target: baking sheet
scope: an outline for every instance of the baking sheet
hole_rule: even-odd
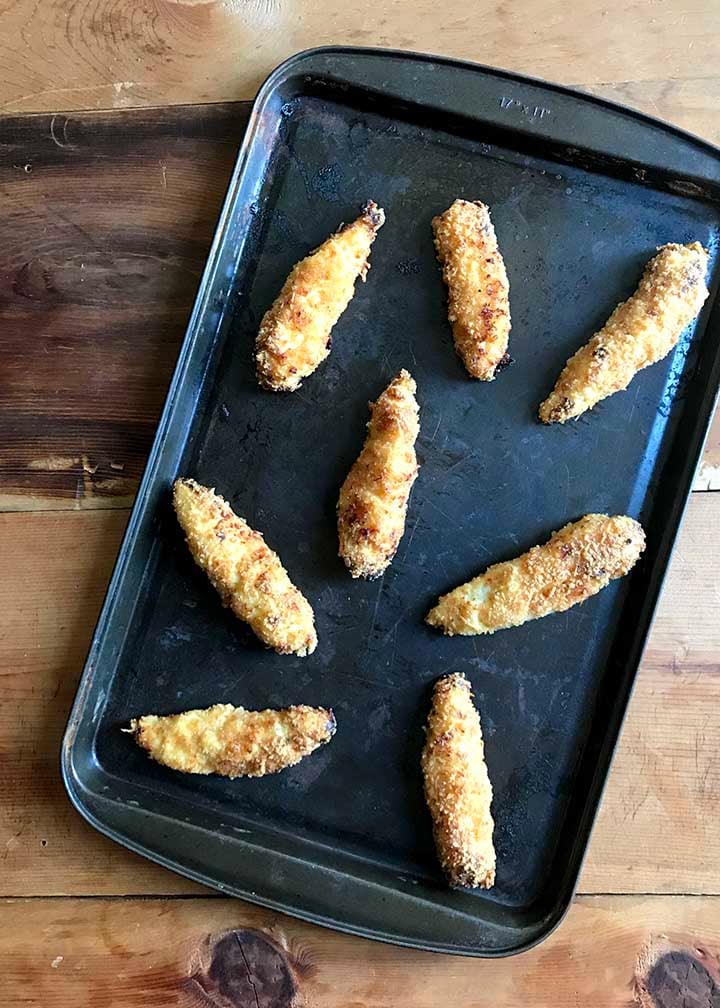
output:
[[[543,428],[535,415],[566,359],[635,288],[644,264],[662,242],[699,240],[711,250],[712,294],[717,288],[717,154],[705,144],[593,99],[464,64],[371,51],[328,50],[296,57],[275,72],[256,104],[167,406],[72,716],[64,752],[65,779],[80,810],[117,839],[209,884],[345,929],[423,947],[488,955],[518,951],[547,934],[568,904],[714,398],[718,371],[718,326],[712,298],[673,354],[575,423]],[[566,523],[592,511],[632,514],[646,526],[649,548],[633,573],[576,609],[485,638],[442,638],[421,621],[438,596],[491,564],[518,554]],[[170,507],[169,486],[177,473],[215,487],[267,538],[315,609],[320,646],[309,659],[273,655],[226,611],[188,554]],[[469,675],[481,711],[495,799],[497,883],[488,893],[452,892],[441,881],[422,795],[419,759],[432,682],[450,670]],[[219,702],[258,708],[299,703],[334,707],[339,729],[332,743],[279,776],[239,781],[178,775],[149,761],[118,728],[142,712],[170,713]],[[335,328],[332,355],[295,395],[272,395],[255,383],[252,354],[258,323],[292,265],[371,198],[388,216],[372,249],[370,275]],[[338,488],[363,443],[368,404],[402,366],[416,377],[421,412],[420,469],[399,554],[381,581],[355,583],[337,557],[335,510]],[[510,279],[513,365],[490,384],[471,382],[453,350],[429,220],[458,196],[488,202]],[[563,143],[565,128],[586,145]]]

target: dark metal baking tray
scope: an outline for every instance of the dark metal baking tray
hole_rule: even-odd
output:
[[[431,57],[373,50],[323,49],[293,57],[272,74],[257,97],[149,461],[94,638],[63,746],[62,768],[70,797],[85,818],[119,842],[212,887],[342,930],[427,949],[486,956],[515,953],[546,937],[568,907],[664,574],[712,412],[720,369],[720,313],[716,305],[720,200],[718,150],[675,129],[595,98],[488,68]],[[632,514],[645,524],[649,547],[634,572],[580,607],[488,638],[442,638],[422,623],[436,597],[491,563],[514,555],[591,510]],[[660,243],[694,239],[711,249],[711,298],[676,351],[577,422],[546,429],[535,413],[566,359],[634,288],[644,264]],[[219,488],[274,547],[315,608],[320,645],[305,659],[270,654],[224,609],[185,549],[169,504],[169,487],[178,472]],[[419,761],[431,682],[453,669],[470,676],[482,714],[495,799],[498,884],[488,893],[447,890],[437,865],[421,789]],[[372,250],[372,269],[335,330],[332,355],[295,395],[275,395],[258,389],[253,373],[253,343],[259,320],[292,265],[370,197],[385,208],[388,219]],[[340,727],[333,742],[294,768],[263,780],[185,777],[154,764],[118,729],[135,715],[205,706],[220,701],[261,708],[301,702],[334,707]],[[334,509],[339,486],[363,441],[368,403],[402,366],[417,378],[421,407],[420,470],[400,551],[382,581],[354,583],[337,557]],[[513,365],[490,385],[469,381],[452,348],[429,220],[459,195],[489,203],[510,277]]]

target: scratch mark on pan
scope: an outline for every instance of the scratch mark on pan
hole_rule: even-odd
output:
[[[382,373],[389,373],[391,369],[391,365],[390,362],[395,353],[397,346],[397,342],[392,345],[383,352],[380,364],[380,369]]]
[[[634,414],[638,399],[641,389],[640,385],[638,385],[632,405],[630,413],[628,420],[628,427],[632,420]]]
[[[458,523],[444,512],[435,504],[431,501],[429,499],[426,503],[444,518],[448,522],[452,525]]]
[[[563,462],[566,474],[566,479],[564,499],[564,507],[566,510],[569,499],[570,493],[570,471],[567,462]]]
[[[472,543],[473,547],[478,548],[485,556],[489,557],[492,555],[490,550],[484,545],[484,540],[480,539],[473,539]]]
[[[416,519],[414,523],[404,549],[403,560],[404,560],[408,557],[413,538],[421,519],[422,508],[420,508]]]
[[[441,425],[443,417],[442,413],[438,419],[436,427],[434,432],[429,442],[429,446],[433,444],[435,440]]]
[[[476,639],[473,637],[471,637],[472,646],[478,666],[478,668],[481,668],[481,660]]]
[[[396,632],[400,624],[410,610],[408,609],[404,609],[400,616],[389,629],[386,634],[381,643],[384,644],[389,640],[391,636],[394,632],[397,639],[397,634]]]
[[[392,653],[389,665],[387,670],[390,674],[394,667],[397,649],[397,635],[398,626],[400,621],[397,621],[394,628],[394,636]]]
[[[290,153],[293,160],[302,180],[306,192],[306,196],[309,202],[313,199],[315,195],[312,188],[306,168],[302,161],[298,156],[297,152],[293,148]]]
[[[364,685],[376,688],[381,685],[383,690],[392,689],[398,690],[407,688],[403,685],[399,685],[387,679],[387,674],[383,673],[382,679],[372,679],[353,672],[344,671],[343,678],[355,681]]]
[[[378,614],[380,601],[382,595],[384,584],[385,574],[384,572],[381,578],[375,603],[371,627],[368,635],[368,639],[371,640],[374,632]]]
[[[444,475],[446,477],[455,470],[459,467],[469,462],[478,455],[478,451],[476,451],[471,453],[471,454],[460,459],[446,470]]]

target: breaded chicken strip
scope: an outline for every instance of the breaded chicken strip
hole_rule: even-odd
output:
[[[452,674],[440,678],[435,684],[422,757],[422,767],[426,800],[433,822],[435,843],[441,865],[451,886],[490,887],[494,884],[496,859],[493,841],[494,822],[491,813],[492,789],[484,756],[484,746],[479,715],[473,703],[470,683],[463,674]]]
[[[355,281],[359,277],[364,281],[369,267],[370,248],[385,219],[384,211],[371,201],[364,206],[362,214],[353,222],[343,226],[307,257],[295,265],[275,301],[262,320],[256,343],[256,364],[258,380],[262,386],[274,391],[294,391],[303,379],[313,373],[330,352],[331,331],[353,297]]]
[[[338,507],[339,553],[353,577],[375,578],[382,574],[392,560],[404,532],[409,496],[418,471],[415,449],[419,428],[415,381],[406,370],[401,370],[371,407],[371,413],[365,445],[349,473],[340,491]]]
[[[302,594],[292,583],[278,556],[266,544],[261,534],[250,528],[244,520],[236,515],[226,501],[212,490],[202,486],[190,479],[178,479],[174,485],[174,507],[191,552],[197,564],[205,571],[227,607],[240,619],[248,623],[260,640],[280,654],[295,654],[303,656],[314,652],[317,642],[313,610]]]
[[[426,617],[426,622],[441,629],[448,635],[490,634],[556,612],[562,612],[596,594],[612,580],[628,574],[645,547],[645,534],[639,523],[628,517],[590,514],[554,533],[546,544],[534,547],[516,559],[491,566],[485,573],[443,596]]]
[[[709,255],[697,241],[687,245],[666,244],[647,265],[637,290],[628,300],[618,305],[603,328],[569,359],[551,394],[538,409],[542,423],[561,423],[577,417],[611,394],[626,388],[638,371],[664,358],[676,345],[685,327],[697,316],[709,292],[704,282]]]
[[[442,267],[443,278],[448,288],[448,318],[452,326],[455,346],[470,376],[485,381],[491,381],[510,360],[507,351],[510,327],[509,286],[505,267],[487,206],[478,201],[473,202],[457,199],[444,213],[434,218],[432,224],[437,255]]]
[[[199,774],[217,774],[228,777],[258,777],[277,772],[294,765],[332,738],[336,728],[335,716],[329,709],[294,706],[280,710],[250,711],[227,704],[218,704],[206,709],[198,709],[171,716],[147,715],[131,721],[130,728],[136,742],[158,762],[181,772]]]

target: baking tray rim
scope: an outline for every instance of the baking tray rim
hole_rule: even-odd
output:
[[[646,632],[639,641],[639,654],[615,730],[609,733],[604,742],[610,745],[610,754],[602,767],[598,762],[589,791],[596,797],[583,812],[583,821],[572,846],[582,845],[573,876],[564,881],[562,894],[529,938],[505,947],[481,948],[446,944],[336,919],[238,886],[221,883],[123,834],[95,815],[81,794],[83,787],[73,762],[75,741],[97,668],[93,660],[107,631],[127,564],[131,545],[136,538],[170,422],[175,400],[187,373],[189,360],[224,237],[229,215],[259,129],[261,112],[278,86],[302,71],[302,63],[318,56],[369,56],[427,63],[474,72],[563,95],[630,118],[695,145],[720,162],[720,147],[686,130],[621,103],[539,78],[467,60],[389,48],[328,45],[306,49],[288,57],[265,78],[253,101],[196,295],[152,444],[94,630],[61,746],[60,757],[61,776],[71,804],[92,827],[131,851],[203,885],[302,920],[346,933],[420,950],[481,958],[501,958],[521,953],[541,943],[560,925],[572,905],[595,819],[602,800],[642,656],[646,646],[680,526],[720,391],[717,383],[709,381],[701,393],[698,417],[690,439],[696,450],[690,453],[684,491],[675,494],[673,504],[678,513],[672,525],[670,547],[658,547],[658,555],[666,554],[664,563],[648,592],[646,606],[650,611]],[[233,844],[277,857],[279,853],[233,837]],[[339,872],[364,888],[379,888],[375,882]],[[525,133],[518,125],[507,126],[509,133]],[[716,378],[720,373],[720,356],[713,363]]]
[[[393,931],[384,931],[380,928],[354,924],[347,920],[297,908],[291,904],[233,884],[220,883],[201,872],[185,866],[108,826],[87,807],[75,786],[71,772],[67,775],[64,754],[61,758],[62,777],[72,805],[85,821],[100,833],[121,846],[164,868],[225,896],[230,896],[264,908],[280,912],[301,921],[342,933],[400,947],[433,953],[481,959],[498,959],[507,958],[529,951],[544,941],[560,926],[571,907],[576,892],[571,891],[567,900],[558,901],[553,910],[534,929],[533,937],[525,941],[497,948],[484,948],[468,945],[451,945],[429,939],[420,939]],[[366,879],[353,878],[353,883],[358,883],[365,889],[387,891],[387,887]],[[265,850],[240,839],[232,839],[239,849]],[[148,894],[147,898],[178,899],[174,893],[164,894]],[[157,818],[175,820],[156,812]],[[211,894],[201,895],[192,898],[211,898]],[[288,861],[301,860],[283,854]],[[202,827],[195,827],[204,832],[215,832]],[[428,901],[423,901],[429,908],[433,905]],[[347,876],[346,872],[336,872]]]

